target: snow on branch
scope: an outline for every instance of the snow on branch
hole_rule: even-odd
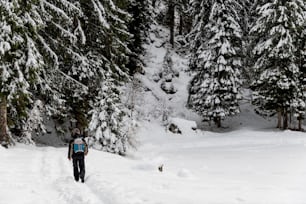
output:
[[[78,21],[78,25],[74,32],[75,37],[76,36],[79,34],[80,34],[81,40],[81,44],[84,45],[85,45],[86,41],[86,36],[83,29],[82,28],[81,24],[78,18],[77,23]]]
[[[61,31],[62,35],[66,37],[67,36],[68,36],[71,42],[75,42],[77,41],[77,37],[73,34],[64,28],[60,25],[54,22],[51,23],[54,25]]]
[[[72,3],[66,0],[60,0],[59,2],[66,8],[71,12],[72,11],[74,11],[81,15],[82,15],[82,13],[81,9],[76,6]]]
[[[69,16],[61,9],[46,1],[47,0],[42,0],[42,3],[46,5],[48,7],[53,11],[57,13],[59,15],[63,17],[67,20],[70,20]],[[44,9],[44,6],[43,7]]]
[[[49,46],[45,41],[44,38],[39,35],[38,34],[38,38],[42,44],[44,48],[50,56],[54,61],[55,68],[56,67],[58,67],[59,63],[57,55]]]
[[[99,20],[102,24],[104,26],[108,29],[110,28],[110,25],[109,25],[104,17],[105,13],[103,6],[102,6],[99,1],[98,4],[94,1],[96,0],[92,0],[92,2],[94,6],[94,10],[98,13],[99,19]]]
[[[88,87],[80,82],[76,80],[59,69],[57,68],[53,70],[59,74],[59,77],[63,77],[67,80],[71,82],[73,82],[73,84],[78,86],[84,90],[84,91],[88,91]]]

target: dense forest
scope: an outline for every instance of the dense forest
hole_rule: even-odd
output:
[[[131,145],[130,123],[132,106],[128,106],[122,102],[122,87],[134,80],[136,75],[145,75],[144,66],[145,49],[143,45],[150,43],[149,35],[152,25],[161,25],[169,29],[170,36],[166,44],[177,52],[189,56],[189,70],[193,75],[192,81],[185,83],[189,91],[189,95],[186,106],[201,116],[204,121],[211,121],[218,127],[222,127],[222,120],[240,113],[239,103],[242,88],[252,89],[252,101],[257,113],[263,116],[277,116],[278,122],[277,127],[281,129],[293,128],[302,131],[302,121],[306,114],[305,82],[304,78],[306,70],[306,0],[122,0],[0,0],[0,143],[6,147],[16,142],[35,143],[32,135],[47,132],[45,125],[53,120],[55,130],[59,133],[68,133],[73,126],[78,127],[84,132],[89,132],[92,136],[92,144],[99,149],[124,155],[127,145]],[[165,56],[165,81],[172,74],[169,57]],[[168,90],[170,95],[175,92],[173,88]],[[68,129],[67,123],[71,123]]]

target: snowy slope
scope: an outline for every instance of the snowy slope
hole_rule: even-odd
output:
[[[174,52],[170,46],[166,42],[168,41],[169,31],[165,28],[161,26],[153,26],[150,38],[152,43],[146,46],[147,54],[145,61],[146,67],[144,76],[138,76],[145,90],[142,92],[138,93],[138,97],[142,99],[142,101],[138,102],[138,110],[146,119],[161,118],[163,113],[166,111],[170,117],[176,117],[187,118],[185,119],[200,121],[200,118],[195,114],[186,108],[186,104],[188,96],[187,93],[187,84],[191,78],[190,73],[187,72],[188,64],[188,60],[187,56],[181,56]],[[163,65],[163,60],[166,54],[168,48],[171,52],[174,70],[179,72],[179,77],[173,79],[173,83],[177,91],[175,94],[167,94],[160,89],[161,81],[157,82],[154,81],[155,75],[158,75],[162,71]]]
[[[268,129],[276,127],[276,122],[275,118],[264,119],[254,112],[254,107],[250,106],[251,94],[250,90],[243,90],[243,99],[240,104],[241,112],[239,115],[231,118],[230,117],[223,121],[223,129],[216,129],[213,124],[203,123],[201,117],[200,117],[192,111],[187,108],[186,105],[188,97],[188,85],[192,77],[191,73],[188,70],[188,56],[176,53],[173,48],[167,44],[169,37],[169,30],[161,26],[153,26],[150,38],[152,43],[146,45],[147,55],[145,59],[146,66],[145,71],[145,75],[140,75],[139,78],[146,90],[138,93],[138,98],[142,99],[136,102],[137,108],[141,115],[141,119],[151,120],[152,118],[161,120],[163,113],[167,112],[169,117],[178,117],[195,121],[198,125],[199,128],[213,131],[225,132],[235,130],[242,128],[253,129]],[[161,72],[163,63],[163,59],[168,49],[170,49],[172,56],[173,64],[173,68],[180,73],[179,77],[173,79],[173,84],[178,91],[174,94],[167,94],[161,90],[160,85],[161,82],[154,82],[155,75]]]

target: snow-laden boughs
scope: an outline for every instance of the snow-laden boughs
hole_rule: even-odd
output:
[[[129,55],[131,52],[128,45],[133,34],[129,33],[127,25],[131,17],[129,13],[121,9],[117,6],[110,0],[105,1],[105,7],[108,11],[108,20],[111,26],[110,32],[108,36],[112,40],[107,44],[105,43],[106,47],[109,51],[111,55],[111,59],[112,65],[111,67],[114,73],[118,76],[117,81],[122,82],[129,77],[128,75],[129,71],[126,65],[127,65],[129,59]]]
[[[188,106],[202,116],[204,120],[209,121],[213,120],[219,128],[221,125],[221,120],[228,116],[233,116],[240,112],[238,102],[241,97],[239,91],[241,83],[240,72],[242,65],[241,56],[242,58],[242,30],[239,24],[239,17],[237,8],[240,9],[238,2],[232,1],[221,1],[215,2],[212,6],[208,21],[206,25],[204,25],[203,19],[198,22],[200,24],[198,33],[196,35],[198,42],[193,49],[195,50],[194,58],[191,61],[192,70],[195,70],[195,75],[190,84],[188,102]]]
[[[113,153],[121,154],[125,154],[127,145],[127,134],[123,132],[123,125],[122,121],[125,114],[122,110],[120,98],[120,93],[113,80],[111,79],[109,74],[107,74],[106,79],[101,83],[101,87],[95,102],[94,106],[95,108],[91,111],[92,117],[89,126],[89,130],[93,135],[91,140],[91,144],[94,148],[105,151]]]
[[[193,24],[192,29],[188,36],[188,38],[190,42],[190,52],[191,50],[190,64],[189,66],[191,70],[194,70],[198,68],[197,64],[198,52],[197,50],[202,43],[205,38],[205,34],[204,29],[208,22],[211,9],[212,5],[212,0],[202,0],[204,1],[196,0],[191,0],[191,11],[193,18]]]
[[[22,127],[22,134],[18,137],[16,138],[18,142],[20,142],[28,144],[34,144],[35,141],[33,141],[32,136],[34,134],[38,135],[46,132],[45,126],[43,125],[44,123],[43,112],[44,114],[44,105],[42,101],[38,100],[37,99],[34,103],[33,107],[29,112],[27,120],[25,122]]]
[[[253,51],[253,56],[256,61],[254,67],[256,75],[252,85],[254,91],[253,98],[253,102],[257,107],[257,112],[266,115],[272,115],[278,113],[278,128],[288,128],[288,114],[293,113],[301,119],[301,115],[305,109],[304,96],[301,84],[301,73],[299,67],[299,45],[301,34],[305,24],[305,1],[301,0],[271,0],[256,9],[259,16],[251,30],[250,33],[254,38],[255,44]],[[281,123],[283,117],[283,125]]]
[[[47,26],[42,33],[44,51],[50,56],[49,60],[51,69],[46,69],[44,73],[48,81],[47,85],[49,89],[44,93],[49,93],[44,97],[52,102],[52,115],[60,115],[62,119],[68,114],[75,118],[80,127],[86,127],[87,123],[88,112],[91,104],[100,88],[100,80],[104,73],[110,70],[114,72],[113,77],[123,78],[127,76],[127,71],[125,67],[127,60],[128,51],[127,46],[129,36],[126,25],[126,17],[129,15],[120,9],[110,0],[105,1],[97,0],[62,1],[60,0],[41,0],[41,9],[47,21]]]
[[[38,12],[38,8],[33,3],[33,1],[23,1],[13,0],[11,1],[1,0],[0,3],[0,77],[1,122],[0,142],[7,141],[7,127],[6,114],[8,114],[10,119],[11,125],[17,125],[27,116],[27,107],[31,101],[32,95],[30,90],[36,88],[36,83],[42,81],[40,78],[40,73],[44,63],[42,55],[39,50],[39,45],[36,43],[37,41],[38,32],[44,24],[42,19]],[[8,112],[4,109],[9,108]]]
[[[128,68],[131,75],[135,74],[137,72],[143,72],[143,56],[145,52],[143,45],[146,42],[149,35],[150,24],[152,20],[152,14],[150,5],[149,0],[129,0],[128,4],[127,9],[131,16],[130,20],[128,23],[128,29],[131,34],[133,34],[129,43],[128,47],[131,51],[129,58]]]
[[[303,78],[304,91],[306,88],[306,78],[305,80],[306,72],[306,18],[305,16],[304,28],[301,34],[301,38],[299,40],[299,51],[300,69],[301,73],[302,71],[303,76],[304,80]],[[304,10],[304,14],[306,17],[306,7]]]
[[[80,19],[80,25],[83,31],[86,42],[80,46],[82,52],[89,60],[89,65],[94,63],[99,66],[93,66],[92,76],[96,76],[96,72],[100,77],[106,69],[107,73],[111,69],[117,76],[122,78],[127,77],[128,69],[127,71],[126,65],[128,62],[128,55],[130,51],[128,47],[129,40],[131,36],[126,25],[129,20],[130,15],[121,9],[111,0],[90,0],[92,1],[84,0],[80,0],[80,7],[84,15]]]
[[[71,108],[69,108],[71,101],[69,100],[74,94],[74,97],[84,95],[88,91],[86,85],[83,84],[83,81],[87,81],[96,73],[95,70],[91,69],[89,60],[80,51],[80,45],[85,43],[86,39],[82,28],[79,19],[83,14],[78,3],[65,0],[40,0],[39,5],[41,14],[44,18],[46,25],[44,29],[40,31],[40,39],[42,46],[42,50],[46,58],[46,62],[48,66],[44,71],[43,75],[46,81],[40,93],[46,102],[46,108],[49,113],[49,115],[65,117]],[[74,89],[73,93],[70,92]]]

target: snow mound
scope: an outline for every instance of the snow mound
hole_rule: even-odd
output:
[[[180,132],[180,134],[187,135],[185,136],[195,135],[197,134],[196,129],[197,129],[197,125],[195,121],[185,120],[187,119],[175,118],[170,118],[169,127],[172,125],[177,127]]]

